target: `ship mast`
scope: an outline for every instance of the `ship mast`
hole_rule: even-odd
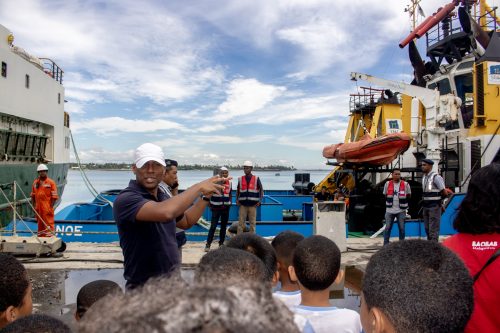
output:
[[[407,5],[404,11],[409,13],[410,20],[411,26],[411,30],[409,31],[414,31],[417,25],[417,20],[418,16],[425,17],[425,15],[422,9],[419,4],[420,4],[421,0],[411,0],[411,3]]]

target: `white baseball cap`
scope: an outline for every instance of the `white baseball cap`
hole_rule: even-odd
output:
[[[223,167],[220,168],[220,171],[228,171],[228,169],[227,168],[223,166]]]
[[[139,168],[143,167],[148,161],[154,161],[162,165],[162,166],[166,166],[165,161],[164,154],[162,148],[154,144],[150,143],[144,143],[135,150],[135,159],[134,164]]]
[[[253,163],[250,161],[248,160],[244,162],[243,165],[245,167],[253,167]]]

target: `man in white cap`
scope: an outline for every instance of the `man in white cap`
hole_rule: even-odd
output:
[[[221,167],[219,171],[219,176],[227,180],[224,183],[224,188],[221,194],[216,194],[212,195],[210,199],[211,219],[211,226],[209,230],[205,251],[208,252],[212,243],[219,219],[220,219],[221,223],[220,231],[219,236],[219,248],[224,244],[228,220],[229,220],[229,214],[231,205],[232,197],[231,190],[232,192],[232,182],[228,179],[229,173],[228,169],[225,167]]]
[[[55,229],[54,214],[54,205],[58,198],[57,187],[54,181],[48,177],[48,167],[44,163],[37,166],[38,177],[34,181],[32,187],[31,198],[33,207],[35,207],[36,217],[38,224],[38,237],[49,237],[54,236]]]
[[[180,266],[180,262],[176,239],[176,218],[184,214],[183,220],[186,229],[195,224],[206,206],[211,195],[223,189],[223,185],[218,184],[222,179],[218,175],[196,184],[192,186],[180,194],[169,198],[163,191],[159,190],[159,184],[163,179],[166,165],[162,149],[158,146],[151,143],[145,143],[137,148],[135,152],[135,159],[132,170],[135,175],[135,180],[131,180],[128,187],[119,193],[112,208],[119,232],[120,242],[124,257],[124,274],[127,289],[133,289],[144,284],[149,278],[168,274]],[[201,196],[207,196],[202,200],[198,200]],[[193,207],[187,211],[193,203]]]
[[[238,223],[237,234],[243,233],[246,219],[248,218],[250,225],[250,233],[256,233],[256,209],[261,203],[263,196],[263,188],[259,177],[252,174],[253,164],[251,161],[245,161],[243,165],[244,171],[244,175],[239,178],[238,182],[236,198],[236,202],[239,207],[239,219]]]

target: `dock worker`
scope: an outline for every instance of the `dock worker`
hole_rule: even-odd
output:
[[[315,201],[326,201],[330,200],[331,197],[329,192],[327,192],[327,187],[322,185],[321,192],[316,193],[314,197]]]
[[[434,161],[429,159],[423,159],[422,161],[421,168],[423,172],[423,180],[422,178],[423,191],[422,195],[423,215],[424,225],[428,240],[439,241],[440,223],[442,208],[442,198],[448,196],[443,178],[432,170]]]
[[[232,198],[232,184],[230,180],[226,180],[224,183],[224,188],[220,195],[216,194],[212,195],[210,199],[211,219],[211,224],[208,235],[205,249],[205,253],[209,251],[220,218],[221,224],[219,235],[219,247],[224,245],[225,238]],[[229,170],[224,166],[219,169],[219,175],[223,178],[227,179],[229,175]]]
[[[387,181],[384,186],[383,193],[386,198],[386,205],[385,222],[386,224],[384,232],[384,245],[388,244],[393,224],[395,219],[397,220],[399,229],[399,239],[400,241],[405,239],[405,226],[406,212],[408,208],[408,205],[411,194],[411,189],[408,183],[401,179],[401,172],[399,168],[394,168],[392,174],[392,180]]]
[[[207,200],[201,200],[201,196],[208,198],[215,193],[220,193],[224,186],[217,183],[223,180],[218,175],[193,185],[180,194],[170,198],[158,187],[165,173],[166,165],[162,148],[152,143],[146,143],[135,149],[135,158],[132,167],[135,179],[129,181],[129,186],[120,192],[115,201],[113,207],[114,218],[117,224],[121,246],[124,258],[124,277],[126,281],[126,288],[130,290],[142,285],[150,278],[169,274],[181,265],[176,238],[176,220],[179,216],[184,215],[180,222],[183,228],[187,229],[195,224],[208,204]]]
[[[238,223],[237,234],[244,233],[246,219],[248,218],[250,225],[250,233],[256,233],[256,208],[261,204],[263,196],[263,188],[259,177],[252,174],[253,166],[253,162],[246,160],[243,165],[244,175],[239,178],[237,187],[236,202],[239,207],[239,219]]]
[[[38,225],[38,237],[50,237],[55,235],[54,206],[58,198],[57,187],[54,181],[48,177],[48,167],[44,163],[37,166],[38,177],[34,181],[32,186],[31,199],[36,212],[36,217]]]

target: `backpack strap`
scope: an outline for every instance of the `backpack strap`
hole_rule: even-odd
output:
[[[474,283],[475,283],[483,271],[493,262],[500,256],[500,249],[499,247],[488,260],[482,268],[477,272],[473,278]]]

